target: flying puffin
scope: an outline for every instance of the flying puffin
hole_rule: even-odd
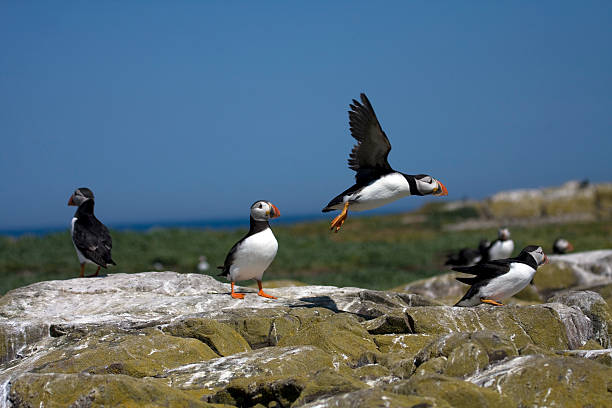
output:
[[[486,250],[484,254],[483,258],[480,262],[492,260],[503,259],[509,258],[511,256],[514,249],[514,242],[510,238],[510,233],[509,228],[503,227],[498,230],[498,239],[492,242],[490,246]]]
[[[553,253],[556,254],[564,254],[568,252],[575,250],[573,246],[570,242],[563,238],[558,238],[554,241],[553,246]]]
[[[341,210],[340,214],[332,221],[330,229],[338,232],[345,221],[349,208],[354,211],[362,211],[379,207],[403,197],[411,195],[448,195],[447,189],[441,182],[426,174],[410,175],[393,170],[386,159],[392,147],[385,133],[380,126],[372,106],[365,94],[360,93],[361,103],[353,99],[349,112],[349,123],[351,134],[357,141],[349,156],[348,163],[350,169],[356,171],[356,183],[352,186],[331,200],[322,212]]]
[[[259,200],[252,205],[250,211],[250,227],[249,232],[230,249],[223,266],[217,267],[223,271],[217,276],[226,276],[231,281],[231,297],[238,299],[244,299],[244,294],[234,292],[235,281],[256,279],[259,289],[258,296],[275,299],[277,298],[264,292],[262,286],[262,275],[275,258],[278,247],[278,243],[270,227],[269,220],[280,216],[280,210],[269,201]]]
[[[481,240],[477,249],[468,248],[464,248],[456,252],[451,253],[447,255],[447,260],[444,265],[461,266],[470,266],[475,264],[481,261],[490,244],[488,240],[484,239]]]
[[[75,190],[68,202],[68,206],[78,206],[71,223],[71,233],[72,239],[80,264],[80,277],[84,277],[85,264],[89,263],[98,265],[96,272],[90,276],[97,276],[101,267],[105,268],[109,265],[117,265],[111,258],[112,240],[109,231],[106,226],[97,219],[94,214],[94,196],[92,191],[88,188],[81,187]]]
[[[519,292],[531,282],[539,266],[549,262],[541,247],[532,245],[524,248],[517,257],[490,261],[467,267],[452,267],[454,271],[475,275],[475,277],[456,277],[458,281],[471,285],[467,292],[455,306],[475,306],[481,303],[486,303],[498,306],[502,305],[501,301]]]

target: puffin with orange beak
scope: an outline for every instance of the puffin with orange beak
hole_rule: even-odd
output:
[[[352,186],[331,200],[322,211],[327,212],[337,210],[342,211],[331,223],[331,230],[338,232],[347,218],[349,208],[353,211],[362,211],[379,207],[406,196],[415,195],[421,196],[428,195],[444,196],[448,194],[446,187],[439,181],[428,175],[423,174],[415,175],[409,175],[393,170],[387,160],[391,147],[390,143],[385,133],[382,129],[370,102],[365,94],[360,93],[361,103],[353,99],[349,113],[349,122],[351,134],[357,141],[350,154],[348,160],[349,168],[356,171],[356,183]]]
[[[68,202],[68,206],[78,206],[71,223],[71,233],[72,239],[80,264],[80,277],[84,277],[85,264],[90,263],[98,266],[96,272],[90,276],[97,276],[101,267],[105,268],[109,265],[116,265],[111,256],[112,240],[109,231],[106,226],[97,219],[94,214],[94,196],[92,191],[87,188],[83,187],[75,190]]]
[[[270,227],[269,220],[280,216],[280,212],[276,206],[267,200],[259,200],[252,205],[250,211],[250,228],[248,233],[232,247],[227,255],[223,266],[217,267],[223,271],[218,275],[227,277],[231,283],[231,297],[238,299],[244,299],[244,294],[235,292],[235,282],[252,279],[257,281],[259,289],[258,295],[267,298],[275,299],[277,298],[264,292],[262,285],[262,276],[274,259],[278,249],[278,243]]]

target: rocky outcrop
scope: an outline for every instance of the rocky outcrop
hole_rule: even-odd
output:
[[[453,308],[440,302],[441,297],[424,290],[404,293],[318,286],[295,286],[268,290],[279,300],[259,298],[253,289],[238,288],[248,293],[243,301],[230,298],[228,285],[202,275],[151,272],[130,275],[118,274],[97,278],[42,282],[12,291],[0,299],[0,406],[28,407],[33,406],[243,406],[275,407],[362,406],[495,407],[542,406],[585,400],[595,406],[610,397],[609,369],[610,314],[605,301],[596,292],[560,293],[549,303],[500,307]],[[553,378],[568,378],[566,385],[570,391],[557,391],[563,384],[553,384]],[[578,380],[587,371],[594,376],[582,385]],[[421,285],[429,290],[436,285]]]

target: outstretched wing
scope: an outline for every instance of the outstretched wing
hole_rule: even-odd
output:
[[[389,140],[380,125],[370,102],[365,94],[360,93],[361,103],[353,99],[349,113],[349,123],[351,134],[357,141],[349,156],[348,162],[349,168],[357,172],[356,177],[358,183],[361,179],[375,175],[384,174],[393,171],[387,160],[391,147]]]
[[[74,244],[84,256],[98,265],[104,267],[108,264],[115,264],[111,257],[112,241],[109,231],[105,225],[93,216],[79,218],[75,223],[73,238]]]
[[[506,262],[509,260],[497,260],[471,266],[461,266],[453,267],[452,270],[459,272],[475,275],[475,277],[469,277],[465,278],[459,277],[455,279],[467,284],[473,284],[482,281],[491,279],[504,274],[508,272],[510,262]]]

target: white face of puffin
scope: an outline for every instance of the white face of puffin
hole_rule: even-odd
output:
[[[250,213],[252,218],[257,221],[267,221],[272,218],[280,217],[280,212],[277,207],[270,202],[265,200],[261,200],[254,203],[251,207]]]
[[[441,196],[449,194],[446,187],[439,181],[428,175],[418,175],[420,176],[415,176],[416,186],[419,192],[424,195],[428,195],[432,194],[437,196]]]
[[[503,227],[499,229],[498,234],[498,238],[501,240],[507,240],[509,239],[511,235],[509,229],[505,227]]]
[[[80,206],[84,202],[89,199],[93,199],[94,197],[93,192],[88,188],[83,187],[75,190],[75,192],[71,196],[68,202],[68,206]]]
[[[539,266],[543,264],[548,263],[548,259],[546,255],[544,253],[542,247],[538,247],[532,246],[530,247],[524,248],[529,251],[528,252],[535,260]]]

